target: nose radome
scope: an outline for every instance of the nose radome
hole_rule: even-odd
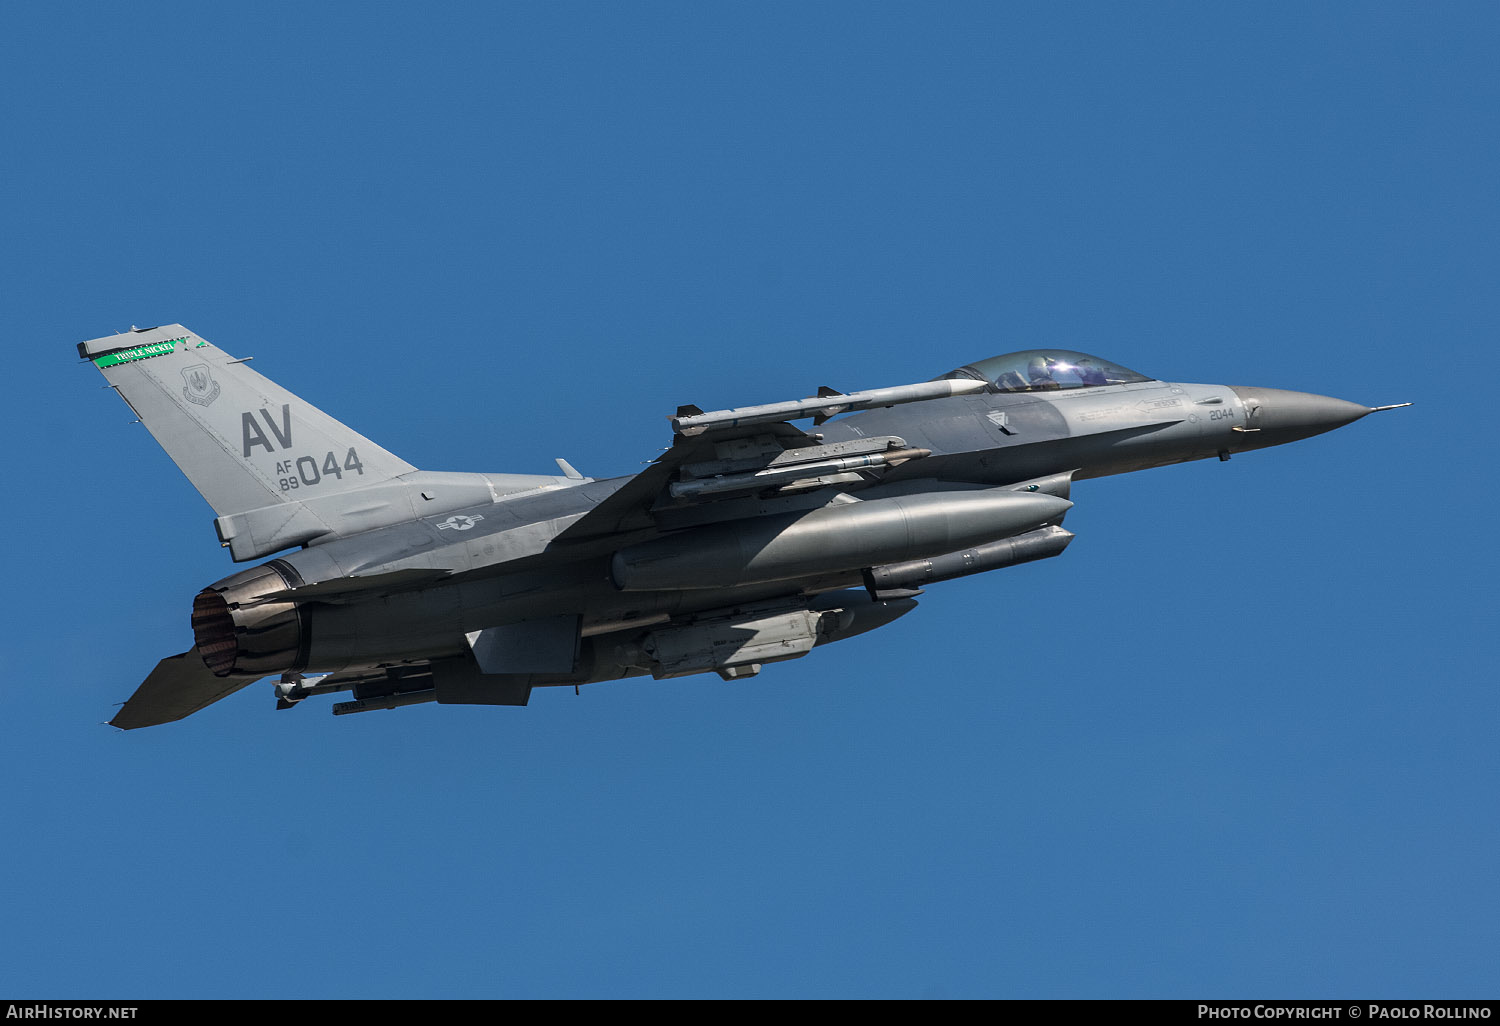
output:
[[[1278,389],[1240,386],[1231,386],[1242,402],[1245,412],[1245,426],[1249,433],[1247,440],[1249,447],[1276,445],[1317,435],[1351,423],[1373,412],[1375,408],[1323,395]]]

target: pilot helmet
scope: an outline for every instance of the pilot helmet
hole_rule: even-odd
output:
[[[1103,385],[1108,383],[1103,369],[1096,365],[1092,359],[1085,358],[1077,361],[1075,367],[1082,382],[1086,385]]]
[[[1033,384],[1045,384],[1053,382],[1049,366],[1049,362],[1045,357],[1037,356],[1031,359],[1028,364],[1028,377]]]

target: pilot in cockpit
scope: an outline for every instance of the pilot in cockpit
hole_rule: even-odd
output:
[[[1028,364],[1029,390],[1057,390],[1061,387],[1051,373],[1050,361],[1040,355],[1031,359]]]
[[[988,380],[996,392],[1013,393],[1067,390],[1151,381],[1146,376],[1094,356],[1066,350],[1028,350],[1003,355],[980,361],[951,372],[947,377],[976,378]]]
[[[1103,368],[1098,367],[1091,359],[1085,358],[1077,361],[1075,367],[1082,383],[1087,386],[1108,384]]]

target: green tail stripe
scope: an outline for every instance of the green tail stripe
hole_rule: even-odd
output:
[[[110,353],[97,357],[94,361],[97,367],[101,368],[167,354],[173,352],[177,343],[186,341],[186,337],[174,339]]]

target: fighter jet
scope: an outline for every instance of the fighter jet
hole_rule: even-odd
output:
[[[880,627],[911,611],[928,585],[1059,555],[1074,536],[1062,527],[1075,481],[1271,447],[1306,438],[1388,409],[1280,389],[1165,382],[1079,351],[1036,349],[983,359],[920,383],[845,393],[824,386],[811,398],[712,412],[686,404],[669,417],[672,444],[640,474],[606,479],[586,478],[561,458],[556,476],[421,471],[175,323],[96,339],[77,345],[212,507],[217,538],[236,563],[272,558],[207,586],[191,601],[192,648],[162,660],[110,722],[124,730],[176,721],[265,677],[274,677],[277,708],[292,709],[313,695],[353,692],[331,708],[335,715],[424,703],[526,705],[533,688],[712,673],[731,681]]]

